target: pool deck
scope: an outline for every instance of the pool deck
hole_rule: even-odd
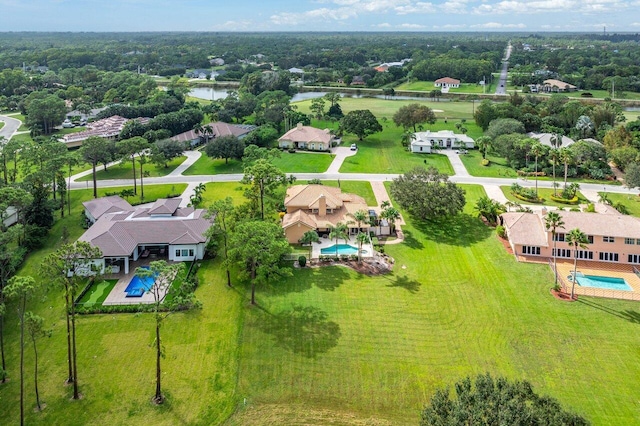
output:
[[[148,266],[152,259],[146,259],[139,261],[130,263],[130,271],[128,275],[123,273],[117,274],[105,275],[105,278],[112,279],[118,279],[118,281],[103,303],[103,305],[125,305],[148,304],[154,303],[154,297],[152,292],[148,291],[139,297],[127,297],[125,290],[129,284],[135,273],[137,267]]]
[[[634,291],[614,290],[601,288],[585,287],[575,284],[575,294],[579,295],[640,301],[640,277],[634,273],[632,265],[623,265],[604,262],[584,262],[578,261],[577,270],[585,275],[590,275],[620,278],[624,279]],[[573,262],[563,261],[558,261],[557,266],[559,277],[563,282],[568,292],[571,292],[572,281],[568,278],[573,272]]]
[[[319,259],[321,255],[321,250],[324,248],[330,247],[336,244],[335,239],[321,238],[319,243],[313,243],[312,256],[313,259]],[[373,247],[371,243],[367,243],[362,245],[362,250],[367,252],[362,254],[362,258],[369,258],[373,257]],[[350,245],[357,248],[358,244],[354,236],[350,236],[347,242]],[[340,239],[337,244],[345,244],[345,239]]]

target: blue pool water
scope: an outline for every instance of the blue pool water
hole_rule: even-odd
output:
[[[126,288],[124,292],[128,295],[125,297],[141,297],[146,291],[150,290],[155,282],[155,277],[148,277],[142,278],[136,275],[135,274]],[[149,267],[141,267],[144,269],[149,269]]]
[[[591,287],[607,289],[613,290],[634,291],[623,278],[608,277],[604,276],[584,275],[580,273],[576,274],[578,284],[584,287]]]
[[[358,248],[347,244],[338,244],[337,247],[337,255],[354,255],[358,253]],[[321,249],[321,255],[336,255],[336,246],[335,244],[331,246]],[[362,250],[363,255],[367,253],[366,250]]]

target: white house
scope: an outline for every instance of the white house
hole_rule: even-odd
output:
[[[418,132],[414,133],[413,139],[410,145],[410,150],[415,153],[431,153],[433,148],[440,149],[471,149],[475,147],[475,143],[472,138],[464,134],[456,134],[450,130],[443,130],[436,132],[429,131],[423,132]]]
[[[436,87],[447,88],[459,88],[460,86],[460,80],[448,77],[446,77],[435,80],[434,85]]]
[[[102,250],[103,258],[97,261],[102,269],[108,266],[118,272],[122,267],[125,273],[129,273],[130,261],[136,261],[140,258],[151,257],[165,258],[170,261],[186,261],[198,260],[204,257],[207,240],[206,233],[213,221],[204,217],[205,209],[179,208],[181,199],[159,199],[149,207],[134,208],[119,197],[106,197],[84,203],[86,209],[85,215],[96,222],[78,239]]]

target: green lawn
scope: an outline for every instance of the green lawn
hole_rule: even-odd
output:
[[[538,195],[546,200],[541,205],[553,206],[561,208],[568,210],[575,207],[576,207],[577,209],[578,205],[563,204],[551,200],[550,196],[553,195],[553,189],[549,188],[538,188]],[[533,203],[528,203],[517,198],[512,194],[509,186],[500,186],[502,191],[509,201],[510,201],[524,205],[529,205]],[[580,204],[589,203],[591,200],[586,199],[583,194],[578,191],[577,194]],[[532,184],[533,179],[529,179],[528,183]],[[558,194],[560,195],[562,189],[558,189]],[[593,202],[598,201],[596,200],[592,200]]]
[[[411,91],[420,91],[429,92],[433,90],[439,90],[439,87],[435,87],[433,81],[413,81],[404,83],[396,87],[395,90],[400,91],[404,90]],[[460,93],[481,94],[485,93],[485,88],[481,85],[474,83],[461,83],[459,88],[450,88],[448,93]],[[493,93],[490,87],[487,87],[486,91],[487,95]]]
[[[133,170],[131,162],[122,162],[108,168],[106,171],[101,166],[97,167],[96,176],[97,180],[120,179],[133,179]],[[148,177],[158,177],[165,176],[172,172],[177,167],[186,160],[186,156],[180,156],[170,161],[167,165],[167,167],[158,167],[152,163],[148,163],[143,166],[143,171],[148,174]],[[80,178],[76,181],[92,181],[92,174]],[[140,179],[140,169],[139,164],[136,160],[136,178]],[[87,170],[87,168],[85,164],[82,169]]]
[[[297,173],[301,172],[314,173],[318,173],[325,172],[334,158],[328,153],[313,153],[297,152],[293,154],[283,151],[280,158],[275,159],[273,163],[285,173]],[[241,161],[230,159],[227,165],[223,159],[212,159],[204,154],[182,174],[187,175],[202,175],[243,173]]]
[[[91,287],[78,303],[88,307],[97,305],[101,305],[109,294],[114,288],[118,281],[117,279],[110,279],[108,280],[99,280],[98,282],[94,282]]]
[[[387,122],[383,125],[384,131],[368,137],[362,141],[358,141],[356,136],[350,135],[343,136],[343,143],[346,147],[352,143],[358,143],[358,150],[356,155],[345,159],[340,171],[344,173],[403,173],[417,167],[435,167],[441,172],[452,175],[454,171],[447,157],[440,154],[413,154],[401,146],[400,140],[403,130],[392,123]]]
[[[434,110],[438,119],[442,121],[445,117],[458,119],[465,118],[470,122],[473,121],[473,104],[469,101],[464,102],[460,101],[444,102],[424,100],[400,100],[372,98],[355,98],[343,97],[339,103],[344,114],[354,110],[369,109],[379,120],[385,117],[389,120],[391,120],[396,111],[401,107],[409,104],[416,103],[430,107]],[[309,107],[311,104],[311,99],[294,103],[302,113],[310,113]],[[475,101],[475,106],[479,105],[479,101]]]
[[[0,129],[1,129],[5,126],[5,122],[4,121],[0,121]]]
[[[512,168],[508,166],[504,158],[490,155],[487,155],[487,159],[491,162],[488,166],[484,166],[481,164],[482,156],[478,150],[471,150],[465,155],[461,155],[460,158],[470,175],[480,177],[517,177],[517,173]]]
[[[632,216],[640,217],[640,197],[635,195],[619,194],[607,192],[606,195],[611,201],[615,205],[619,203],[623,204],[629,211]],[[603,193],[602,191],[597,194],[602,195]]]

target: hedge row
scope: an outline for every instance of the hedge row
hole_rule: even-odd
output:
[[[574,196],[572,199],[568,199],[551,195],[550,198],[551,200],[556,202],[559,203],[571,205],[576,205],[580,202],[578,196]]]
[[[512,193],[515,197],[522,201],[524,201],[532,203],[540,203],[544,202],[544,199],[539,197],[536,201],[536,199],[530,199],[521,195],[516,193]]]

